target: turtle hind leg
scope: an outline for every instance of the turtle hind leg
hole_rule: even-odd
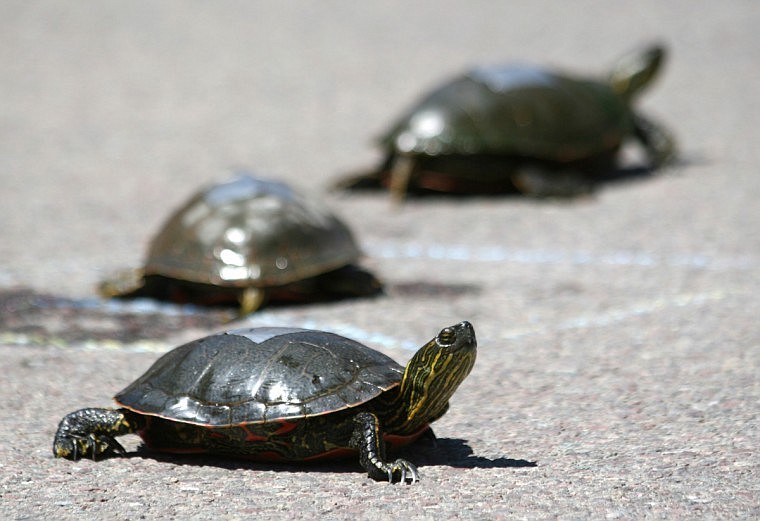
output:
[[[83,457],[91,457],[95,459],[101,455],[114,453],[119,454],[125,454],[124,448],[116,441],[115,437],[122,435],[136,432],[144,427],[145,423],[143,417],[124,409],[86,408],[68,414],[60,421],[53,443],[53,453],[55,457],[77,460]]]
[[[360,412],[354,418],[354,430],[349,444],[359,451],[360,463],[371,478],[377,481],[384,481],[406,483],[413,483],[419,480],[419,475],[416,467],[408,461],[403,459],[397,459],[392,462],[385,461],[385,446],[380,429],[379,421],[376,415],[366,412]]]
[[[100,295],[105,298],[131,298],[149,295],[149,291],[146,287],[146,278],[142,269],[127,269],[114,273],[108,278],[103,280],[99,283],[97,288]]]

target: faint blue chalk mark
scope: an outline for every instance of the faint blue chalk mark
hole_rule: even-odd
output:
[[[657,313],[666,309],[691,306],[701,306],[742,295],[745,293],[717,291],[698,293],[686,293],[664,297],[659,297],[652,300],[638,302],[626,307],[614,309],[591,315],[583,315],[563,320],[551,325],[539,324],[533,327],[510,329],[499,335],[499,339],[517,339],[521,337],[550,333],[558,331],[580,330],[604,327],[623,322],[636,317]]]
[[[404,341],[389,335],[364,329],[351,324],[320,321],[312,319],[290,319],[274,312],[262,311],[250,316],[242,323],[243,327],[277,327],[285,325],[289,327],[297,327],[307,329],[317,329],[332,332],[372,346],[381,346],[387,348],[398,348],[408,350],[415,350],[424,343],[420,341],[419,345],[410,340]]]
[[[668,296],[663,296],[650,300],[637,302],[629,306],[608,310],[604,312],[591,315],[581,315],[550,323],[537,324],[527,327],[519,327],[510,329],[496,335],[496,339],[485,337],[481,338],[480,345],[489,346],[500,340],[513,340],[529,336],[550,334],[557,331],[580,330],[606,327],[638,317],[655,313],[668,309],[692,306],[702,306],[728,299],[748,295],[748,293],[716,290],[711,292],[697,293],[685,293]],[[284,321],[282,317],[271,313],[261,313],[258,317],[250,318],[251,326],[279,326],[286,322],[291,326],[330,331],[356,340],[374,347],[394,348],[409,351],[415,351],[428,339],[404,339],[368,330],[352,325],[340,323],[328,323],[311,320]]]
[[[605,252],[528,249],[516,249],[494,245],[484,246],[424,244],[416,242],[381,242],[363,245],[365,252],[370,256],[383,259],[408,259],[495,263],[595,265],[653,267],[665,266],[721,270],[732,269],[756,269],[759,264],[757,259],[750,255],[731,257],[720,257],[697,253],[669,254],[659,254],[642,251],[622,250]]]

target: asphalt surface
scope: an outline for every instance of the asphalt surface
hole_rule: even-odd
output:
[[[509,2],[434,2],[90,2],[7,1],[0,3],[0,256],[0,369],[0,519],[163,518],[479,519],[760,518],[760,327],[759,109],[760,105],[760,9],[755,1]],[[388,295],[376,299],[268,309],[233,324],[309,326],[343,333],[404,361],[443,326],[470,319],[478,332],[479,359],[436,429],[438,445],[415,447],[407,456],[420,464],[421,482],[409,487],[371,482],[355,465],[271,467],[217,459],[157,457],[140,449],[137,437],[124,438],[131,457],[75,462],[53,459],[50,442],[61,416],[84,406],[108,406],[111,396],[143,372],[160,353],[186,340],[226,328],[226,313],[144,303],[117,305],[97,299],[93,287],[106,273],[140,263],[149,240],[168,213],[204,184],[222,180],[238,167],[286,181],[324,200],[351,225],[367,254],[363,264],[387,281]],[[383,194],[335,195],[325,190],[340,174],[370,166],[381,157],[370,141],[426,88],[474,64],[516,61],[546,64],[588,74],[602,74],[618,55],[654,39],[667,45],[671,54],[661,79],[641,101],[645,112],[667,123],[680,140],[681,162],[659,175],[603,185],[595,195],[566,203],[510,197],[413,200],[395,209]]]

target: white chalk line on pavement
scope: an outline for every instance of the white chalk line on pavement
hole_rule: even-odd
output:
[[[676,308],[703,306],[730,299],[749,296],[750,292],[714,290],[700,293],[683,293],[641,301],[628,306],[612,309],[596,314],[580,315],[550,323],[540,323],[525,327],[511,328],[497,334],[496,339],[480,338],[483,346],[491,345],[498,340],[515,340],[529,336],[550,334],[557,331],[580,330],[605,327],[641,316]],[[428,339],[414,339],[402,338],[342,322],[327,322],[311,319],[288,319],[279,313],[261,311],[242,323],[236,323],[235,327],[247,326],[254,327],[280,326],[286,323],[290,327],[327,330],[349,337],[371,346],[412,351],[417,349]],[[114,340],[93,340],[69,344],[50,336],[11,332],[0,332],[0,345],[43,346],[89,350],[123,350],[141,352],[164,352],[175,346],[165,341],[151,340],[140,340],[132,342],[125,342]],[[169,304],[157,304],[141,299],[132,302],[85,299],[82,306],[90,309],[100,307],[113,311],[132,311],[141,310],[158,314],[167,313],[178,313],[180,307]],[[78,300],[67,300],[68,305],[76,307]]]

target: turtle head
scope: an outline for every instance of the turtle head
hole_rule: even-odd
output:
[[[398,418],[404,424],[401,430],[408,432],[413,432],[443,415],[448,407],[448,401],[458,387],[470,372],[475,362],[477,344],[474,330],[470,322],[464,321],[458,324],[442,329],[439,334],[422,347],[407,364],[402,380],[399,398],[401,402],[398,411],[404,413],[405,418]]]
[[[609,75],[609,84],[616,93],[626,100],[630,100],[655,78],[665,58],[666,52],[664,46],[657,44],[649,46],[642,50],[635,51],[622,57],[615,65]]]

